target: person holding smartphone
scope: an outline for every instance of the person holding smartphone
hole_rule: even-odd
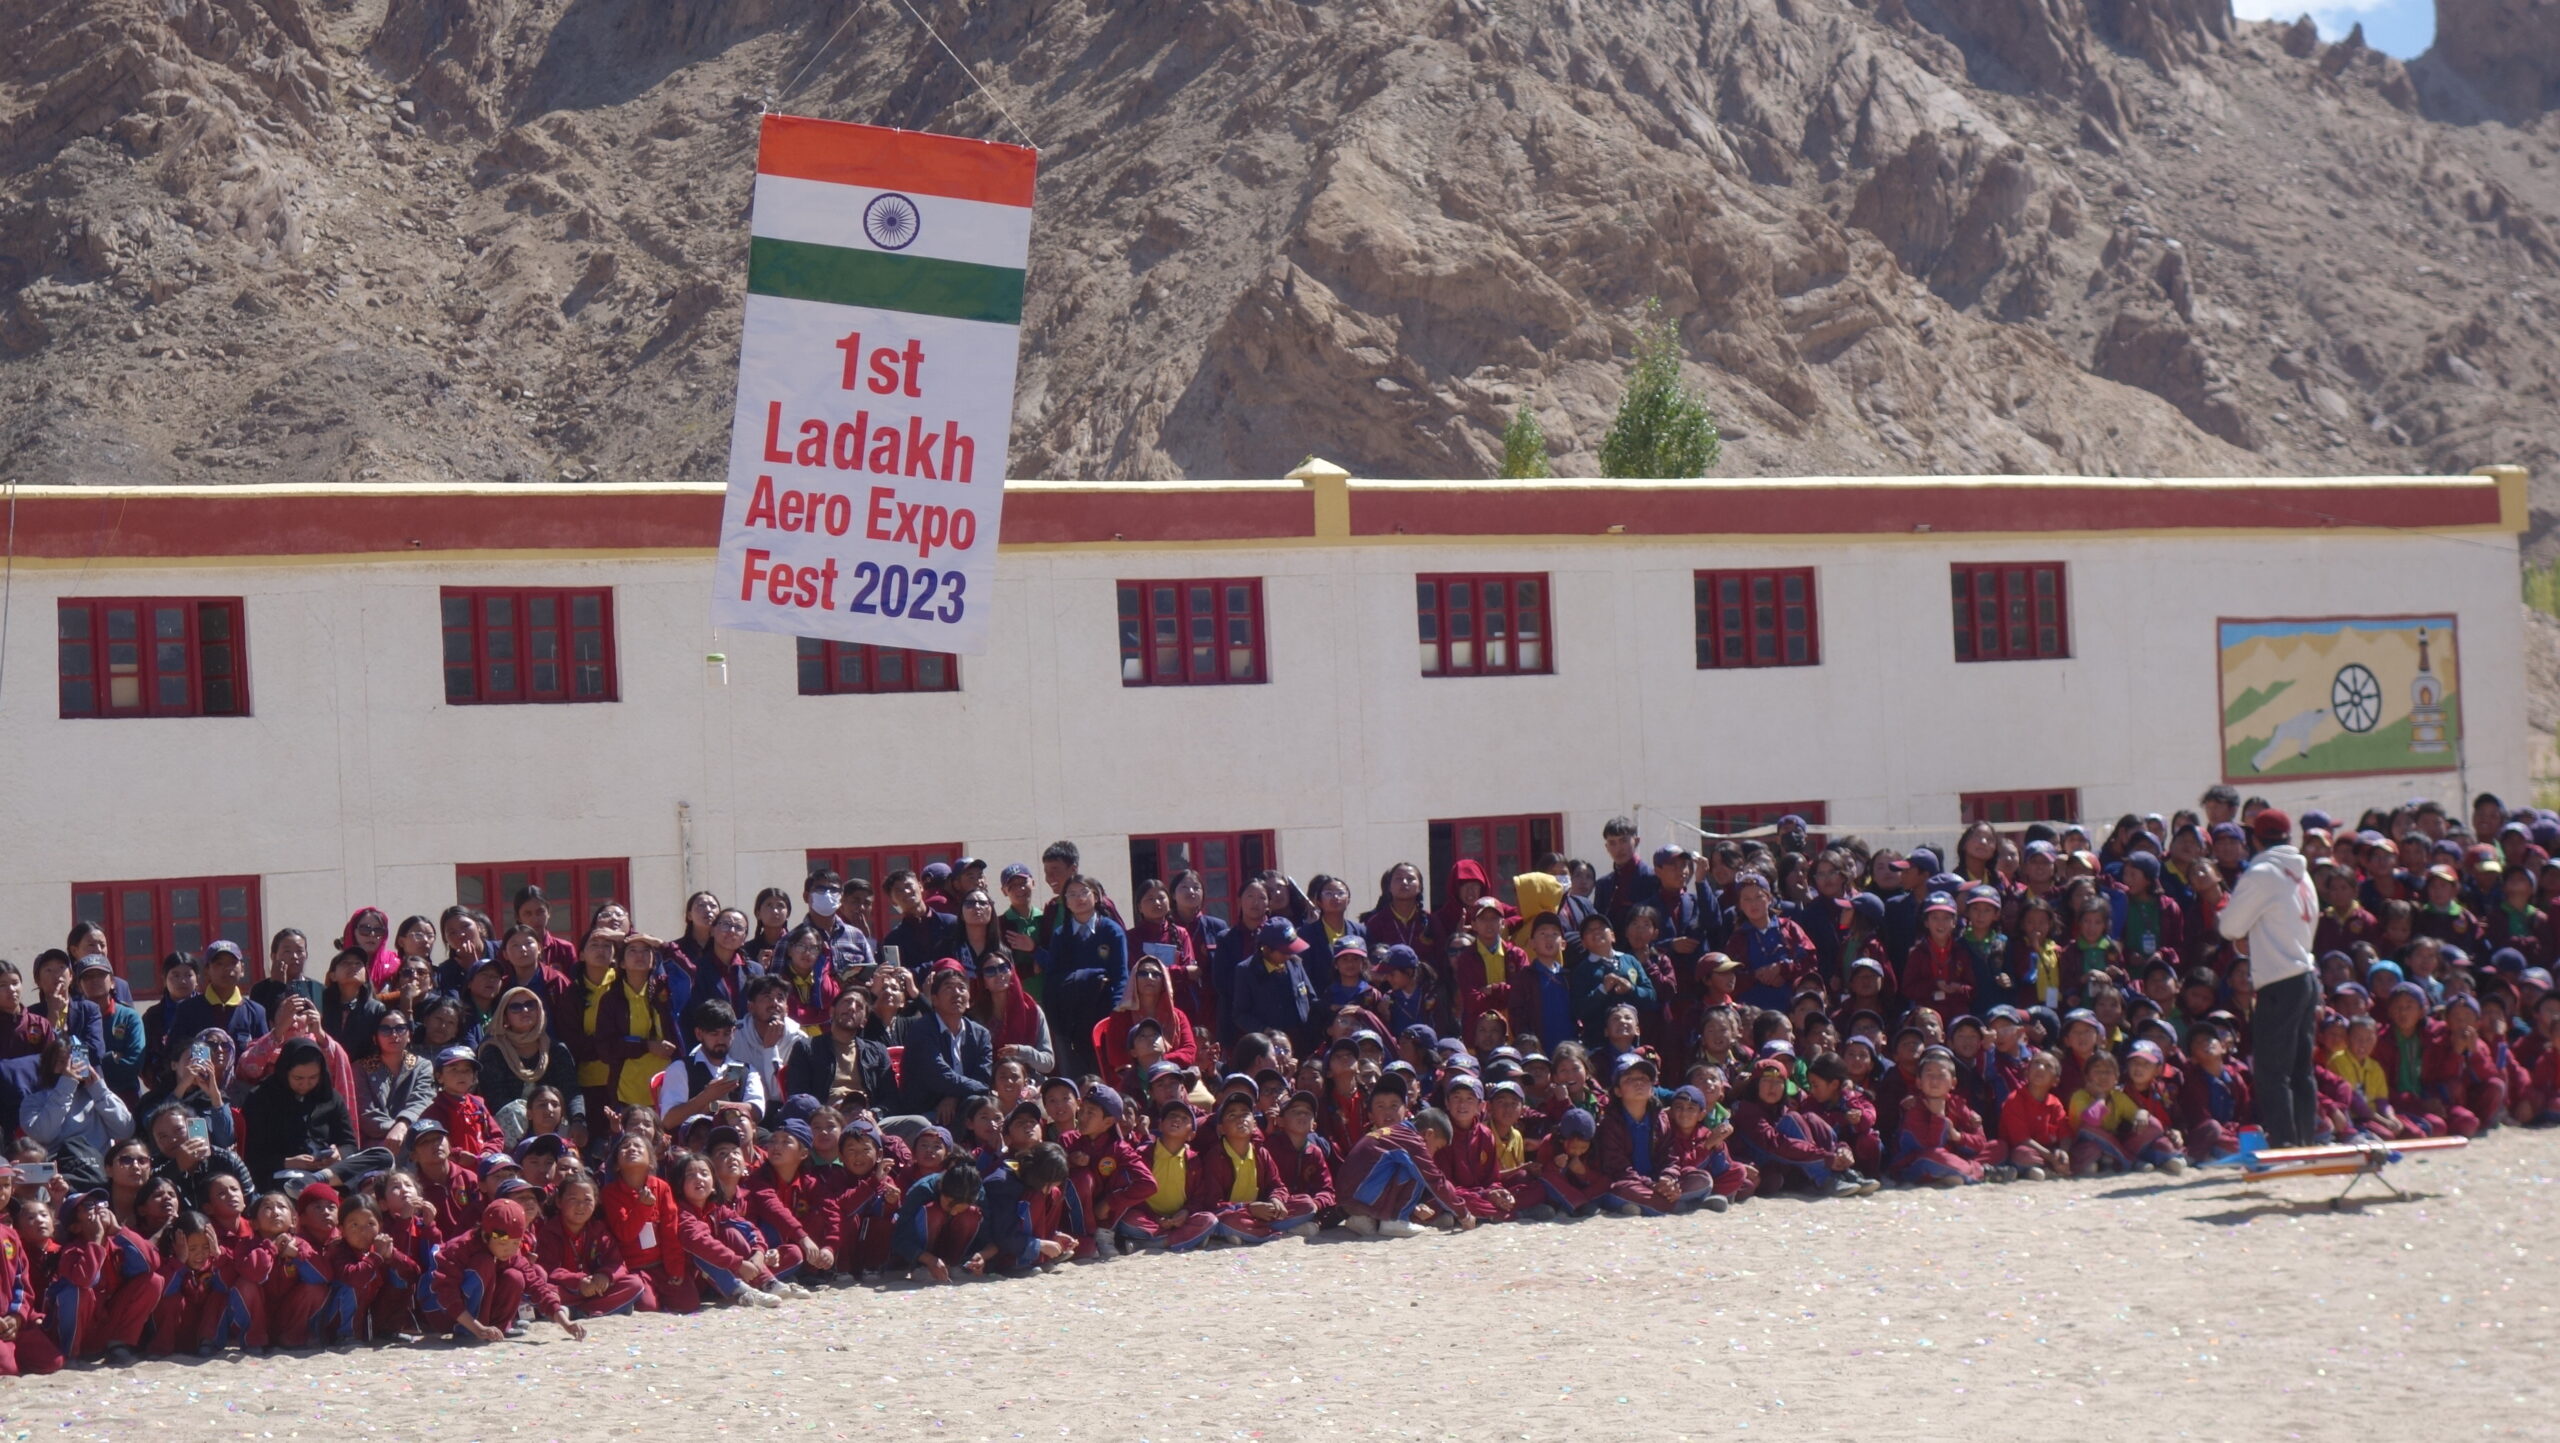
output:
[[[680,1061],[666,1069],[660,1081],[657,1104],[663,1129],[672,1136],[692,1117],[731,1106],[744,1106],[760,1118],[768,1102],[760,1075],[742,1059],[732,1060],[731,1047],[739,1021],[728,1002],[711,996],[694,1003],[688,1018],[697,1045]]]
[[[77,1057],[72,1040],[57,1034],[39,1056],[36,1081],[22,1096],[20,1130],[48,1149],[76,1187],[103,1186],[102,1160],[107,1147],[134,1136],[134,1117],[110,1088],[94,1063]]]

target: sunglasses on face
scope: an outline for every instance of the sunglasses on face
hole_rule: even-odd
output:
[[[407,1024],[384,1024],[377,1027],[377,1033],[397,1035],[409,1035],[413,1029]]]
[[[530,1001],[516,1001],[508,1004],[506,1010],[511,1013],[530,1013],[538,1010],[538,1004]]]

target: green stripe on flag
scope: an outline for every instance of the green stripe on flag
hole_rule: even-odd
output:
[[[886,309],[1019,326],[1023,309],[1024,271],[972,263],[758,237],[751,239],[748,291],[774,297]]]

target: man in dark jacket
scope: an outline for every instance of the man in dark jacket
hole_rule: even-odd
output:
[[[931,1117],[947,1125],[956,1121],[958,1103],[969,1096],[993,1092],[994,1048],[989,1030],[965,1016],[971,983],[957,965],[935,969],[926,982],[930,1013],[908,1020],[898,1033],[902,1054],[904,1111]]]
[[[839,993],[831,1002],[827,1029],[794,1052],[785,1069],[783,1090],[786,1096],[807,1095],[834,1106],[849,1118],[858,1113],[875,1113],[897,1102],[898,1085],[886,1046],[862,1036],[868,1021],[869,997],[865,991],[850,989]]]

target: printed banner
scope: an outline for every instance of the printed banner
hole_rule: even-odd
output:
[[[714,625],[968,655],[985,651],[1031,227],[1036,153],[1020,147],[783,115],[766,115],[760,140],[737,402],[713,605]]]
[[[2455,620],[2449,616],[2222,619],[2218,624],[2224,780],[2240,785],[2264,777],[2316,778],[2455,770],[2460,733]]]

